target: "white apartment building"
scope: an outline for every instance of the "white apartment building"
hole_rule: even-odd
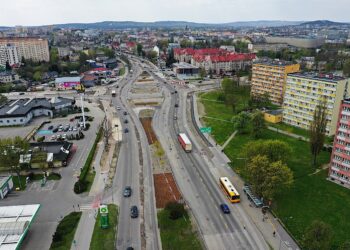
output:
[[[34,61],[42,61],[49,62],[50,58],[49,50],[48,41],[47,39],[36,38],[20,37],[2,37],[4,38],[0,38],[0,46],[6,46],[10,44],[11,45],[16,47],[18,52],[18,58],[21,60],[23,56],[26,59],[30,59]]]
[[[1,46],[0,47],[0,66],[4,67],[6,66],[6,62],[9,62],[10,66],[21,63],[20,62],[20,59],[18,53],[17,47],[13,46],[8,44],[9,45]]]
[[[287,124],[305,129],[310,129],[310,124],[313,120],[314,111],[316,107],[322,100],[326,100],[327,114],[327,125],[326,129],[327,135],[333,135],[335,134],[341,101],[346,97],[350,90],[350,79],[348,79],[330,74],[306,73],[295,73],[287,75],[286,87],[283,104],[283,122]]]

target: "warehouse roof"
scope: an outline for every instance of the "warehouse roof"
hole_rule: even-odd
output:
[[[73,102],[73,100],[71,99],[60,97],[56,97],[51,99],[43,98],[27,98],[12,100],[8,101],[7,103],[0,107],[0,118],[13,117],[24,116],[28,114],[31,110],[41,108],[52,109],[57,106]]]
[[[34,218],[35,218],[40,207],[40,204],[34,204],[32,205],[6,206],[0,207],[0,250],[12,250],[19,249],[22,242]]]

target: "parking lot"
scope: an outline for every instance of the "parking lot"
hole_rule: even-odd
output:
[[[82,117],[77,118],[77,116],[70,116],[72,117],[51,120],[51,122],[41,127],[37,132],[34,139],[37,140],[40,138],[45,137],[44,141],[70,140],[81,139],[81,134],[89,127],[91,122],[93,118],[90,116],[86,116],[86,128],[84,129]]]

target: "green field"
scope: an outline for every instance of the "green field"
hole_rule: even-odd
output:
[[[63,250],[70,249],[74,238],[75,232],[79,222],[82,212],[73,212],[63,218],[57,227],[55,232],[56,238],[52,243],[51,245],[50,250]]]
[[[169,211],[164,209],[158,212],[158,221],[159,225],[162,244],[162,248],[165,250],[173,250],[177,249],[186,250],[197,250],[202,249],[200,242],[196,235],[193,231],[190,219],[189,221],[188,215],[180,219],[174,220],[169,219]]]
[[[291,147],[293,152],[287,161],[288,166],[292,169],[294,176],[294,183],[290,190],[282,190],[275,200],[272,205],[273,212],[280,218],[295,238],[300,241],[307,226],[314,220],[319,220],[323,221],[331,226],[333,231],[333,246],[335,247],[346,240],[350,240],[350,234],[348,233],[350,226],[350,220],[345,219],[350,215],[350,190],[349,190],[326,180],[327,170],[322,170],[316,174],[312,174],[315,170],[311,163],[311,155],[308,143],[266,129],[262,139],[278,139],[287,142]],[[241,149],[243,145],[249,141],[253,140],[249,134],[237,134],[235,138],[225,147],[225,152],[231,160],[232,168],[244,178],[244,171],[242,171],[246,163],[241,154]],[[222,128],[222,124],[216,123],[209,121],[207,125],[213,127],[213,130],[217,132],[213,137],[221,139],[232,132],[233,128],[229,132],[225,131],[221,134]],[[322,151],[318,158],[318,166],[323,166],[329,162],[330,156],[330,152]],[[210,101],[202,102],[211,113],[215,113]],[[227,106],[223,105],[219,107],[217,112],[223,113],[231,111]],[[212,92],[209,96],[213,96]]]
[[[117,206],[113,204],[109,204],[108,206],[109,214],[109,219],[110,227],[107,229],[102,229],[100,226],[100,213],[98,214],[95,225],[93,234],[90,245],[90,250],[111,250],[115,249],[116,243],[115,245],[116,229],[118,222],[118,211]]]

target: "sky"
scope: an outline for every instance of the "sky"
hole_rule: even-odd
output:
[[[190,21],[206,23],[222,23],[240,21],[273,20],[298,21],[327,20],[346,22],[350,22],[350,0],[235,0],[9,0],[11,1],[1,0],[5,2],[1,4],[0,11],[0,26],[31,25],[42,25],[78,22],[84,23],[104,21],[164,21],[168,20],[179,21]]]

